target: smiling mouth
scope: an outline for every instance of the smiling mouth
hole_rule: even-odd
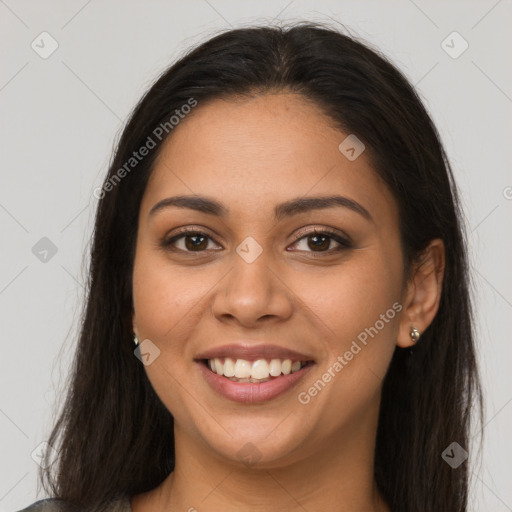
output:
[[[257,359],[252,361],[243,359],[227,358],[202,359],[201,363],[207,367],[211,372],[223,377],[233,382],[242,383],[262,383],[277,379],[283,376],[289,375],[298,372],[307,366],[312,366],[315,362],[311,360],[305,361],[295,361],[291,359]]]

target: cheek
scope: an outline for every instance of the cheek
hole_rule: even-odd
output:
[[[373,378],[372,373],[383,378],[395,348],[401,309],[401,279],[402,271],[400,254],[387,254],[380,249],[366,249],[359,253],[347,264],[332,268],[332,272],[323,279],[302,277],[300,287],[305,305],[315,313],[317,327],[321,332],[322,341],[327,355],[324,362],[326,372],[341,357],[342,370],[334,373],[339,374],[343,373],[348,382]]]
[[[319,282],[302,281],[306,305],[318,314],[318,324],[326,334],[322,341],[326,349],[327,355],[314,379],[302,391],[300,402],[322,410],[321,416],[333,425],[338,424],[342,416],[348,418],[364,410],[378,395],[396,345],[401,307],[400,299],[402,267],[400,253],[388,254],[375,248],[359,253],[347,266],[341,266],[326,279],[323,287],[319,288]]]
[[[187,342],[199,322],[199,317],[203,315],[204,302],[211,286],[207,279],[202,280],[194,278],[194,274],[177,270],[164,256],[153,251],[141,249],[135,260],[133,276],[133,295],[137,326],[142,340],[149,339],[158,347],[159,355],[151,364],[144,368],[154,390],[171,413],[182,420],[186,417],[184,404],[188,403],[192,389],[185,389],[181,383],[186,381],[193,366],[193,351]]]
[[[194,273],[179,269],[169,263],[162,253],[142,249],[138,253],[135,261],[133,277],[133,293],[137,324],[138,328],[142,335],[153,340],[163,343],[172,338],[178,338],[177,333],[182,330],[194,320],[194,316],[200,308],[210,287],[209,283],[194,277]]]
[[[381,297],[376,297],[378,292],[374,289],[368,292],[361,290],[348,294],[339,293],[331,298],[330,307],[324,306],[324,311],[329,311],[331,316],[326,321],[329,325],[331,331],[328,338],[323,339],[326,355],[313,376],[298,389],[296,397],[303,413],[304,425],[317,432],[334,432],[341,428],[348,429],[344,431],[349,436],[352,428],[359,429],[362,422],[373,421],[373,416],[378,409],[382,384],[395,348],[398,322],[398,315],[392,301],[387,299],[384,292]],[[384,315],[385,320],[381,319],[380,314]]]
[[[386,326],[397,323],[396,306],[393,310],[393,304],[401,299],[401,265],[394,263],[386,263],[386,259],[398,261],[394,258],[388,258],[384,255],[378,254],[377,250],[369,250],[354,256],[352,261],[338,267],[332,267],[331,271],[323,277],[314,276],[301,278],[301,286],[297,287],[307,304],[331,332],[333,336],[343,340],[354,337],[360,332],[376,323],[391,307],[392,311],[385,318],[391,317],[392,321],[386,322]]]

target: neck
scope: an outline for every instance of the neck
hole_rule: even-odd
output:
[[[132,500],[132,512],[144,512],[148,510],[183,510],[192,512],[202,510],[230,512],[255,509],[271,512],[283,512],[301,510],[338,510],[346,512],[389,512],[374,483],[373,465],[375,430],[376,423],[366,430],[359,423],[357,428],[336,432],[309,450],[300,447],[301,452],[292,455],[293,462],[284,464],[282,460],[248,466],[235,462],[227,461],[204,446],[198,446],[197,439],[189,437],[175,426],[176,463],[175,469],[160,486],[145,495],[139,495]]]

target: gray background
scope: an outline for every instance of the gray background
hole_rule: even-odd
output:
[[[30,455],[47,438],[54,415],[55,400],[61,396],[73,350],[83,291],[85,256],[97,201],[91,194],[106,172],[111,150],[130,110],[158,73],[190,46],[209,38],[216,30],[262,22],[307,19],[335,24],[339,21],[386,53],[416,85],[441,132],[461,190],[466,213],[478,311],[479,351],[487,404],[485,438],[481,464],[473,465],[472,511],[512,511],[511,465],[512,427],[511,345],[512,273],[510,269],[512,189],[511,162],[512,86],[510,61],[512,1],[506,0],[451,2],[410,0],[396,1],[260,1],[193,0],[188,2],[68,1],[0,1],[1,66],[0,83],[2,162],[0,193],[1,250],[0,293],[2,336],[0,418],[1,440],[0,511],[17,510],[44,496],[36,496],[36,463]],[[59,46],[46,60],[30,46],[34,40],[39,52],[51,50],[51,39],[39,35],[46,30]],[[451,32],[457,31],[470,46],[457,58],[465,43]],[[58,251],[54,254],[43,237],[47,237]]]

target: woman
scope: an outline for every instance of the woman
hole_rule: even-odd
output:
[[[94,194],[99,200],[92,250],[88,298],[67,401],[48,441],[60,454],[52,464],[50,449],[40,478],[52,497],[25,510],[94,510],[134,512],[169,510],[230,510],[457,511],[467,510],[470,408],[481,401],[475,359],[465,240],[453,176],[435,127],[409,82],[384,57],[352,38],[320,25],[300,24],[287,28],[263,27],[227,31],[200,45],[167,70],[140,101],[124,130],[105,182]]]

